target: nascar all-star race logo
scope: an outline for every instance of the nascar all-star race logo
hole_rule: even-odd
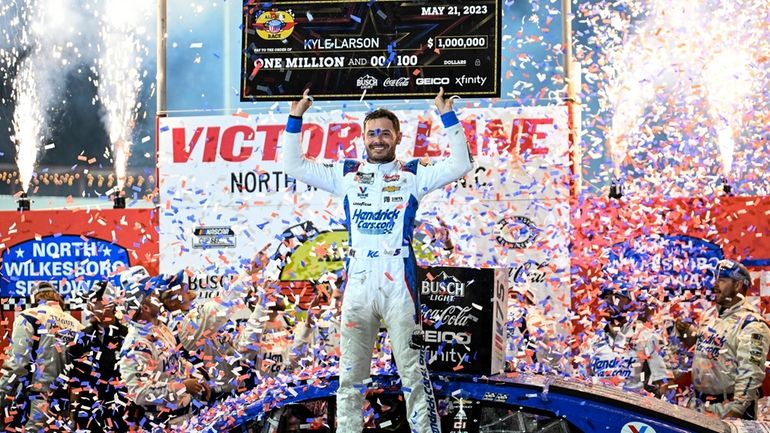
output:
[[[255,24],[257,35],[261,38],[267,40],[285,40],[292,34],[295,24],[293,15],[289,12],[272,10],[264,12],[257,17]]]
[[[495,237],[497,242],[508,247],[519,249],[526,248],[534,242],[538,236],[541,230],[534,224],[532,220],[524,216],[514,216],[501,219],[496,226],[497,235]]]

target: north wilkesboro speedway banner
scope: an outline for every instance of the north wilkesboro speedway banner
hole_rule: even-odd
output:
[[[40,281],[49,281],[56,287],[67,302],[73,301],[73,308],[79,308],[80,295],[87,293],[95,282],[108,278],[117,283],[118,271],[134,265],[143,265],[151,272],[157,272],[158,265],[157,261],[158,247],[155,213],[154,209],[108,209],[104,210],[37,210],[21,212],[15,211],[0,212],[0,303],[3,310],[13,310],[17,307],[23,307],[32,288]]]
[[[248,115],[242,113],[226,116],[174,117],[159,119],[160,234],[160,267],[164,272],[187,268],[199,275],[192,285],[217,290],[226,271],[250,261],[258,251],[269,245],[268,252],[289,255],[289,263],[274,271],[284,281],[312,280],[325,271],[341,267],[347,239],[341,200],[327,193],[296,182],[284,173],[279,145],[287,114]],[[569,185],[568,130],[566,106],[538,107],[458,109],[458,115],[465,128],[474,160],[474,169],[464,178],[424,197],[417,220],[438,226],[438,216],[449,228],[457,252],[440,263],[458,266],[512,269],[510,278],[541,295],[549,294],[566,306],[569,302]],[[362,124],[365,112],[334,112],[305,114],[302,141],[307,156],[321,162],[363,157]],[[419,157],[425,163],[444,157],[449,148],[442,138],[445,131],[433,109],[395,111],[401,120],[402,141],[397,150],[398,159],[405,161]]]

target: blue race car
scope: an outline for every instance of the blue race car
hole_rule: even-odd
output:
[[[659,400],[600,385],[592,385],[553,376],[519,375],[513,377],[458,374],[433,374],[433,381],[442,421],[442,433],[693,433],[700,432],[737,433],[770,432],[770,426],[759,422],[725,421]],[[225,403],[194,420],[188,430],[238,433],[333,432],[335,421],[337,378],[331,377],[271,387],[248,405]],[[372,377],[365,405],[365,433],[411,433],[398,377],[394,375],[378,375]]]

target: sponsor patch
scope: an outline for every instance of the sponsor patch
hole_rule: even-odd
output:
[[[373,184],[374,182],[374,173],[357,173],[355,179],[356,183],[367,184]]]
[[[385,175],[383,178],[384,182],[395,182],[399,180],[400,179],[400,175],[398,174],[391,174],[389,175]]]
[[[226,226],[215,227],[209,226],[204,227],[200,226],[194,228],[193,232],[192,247],[198,249],[203,249],[217,247],[225,247],[230,248],[236,246],[236,240],[234,231],[230,227]]]
[[[400,190],[401,188],[400,186],[390,185],[391,186],[387,186],[383,187],[382,191],[385,192],[395,192]]]
[[[361,209],[356,209],[351,217],[351,221],[358,231],[364,234],[378,235],[385,234],[391,234],[400,215],[401,210],[380,210],[375,212],[371,211],[365,211]]]

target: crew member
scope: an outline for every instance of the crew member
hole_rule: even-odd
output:
[[[55,392],[66,386],[60,378],[66,364],[68,347],[83,327],[79,321],[63,310],[64,304],[63,298],[50,282],[41,282],[33,288],[31,295],[32,306],[20,313],[14,322],[10,345],[8,346],[0,378],[0,406],[4,410],[12,407],[13,402],[21,413],[0,413],[0,427],[4,427],[4,419],[16,418],[24,424],[28,432],[44,431],[64,414],[63,404],[55,404],[52,398]]]
[[[676,327],[688,346],[695,344],[692,372],[693,384],[698,398],[703,405],[698,406],[723,418],[756,419],[756,404],[761,395],[761,388],[765,375],[765,364],[770,344],[770,329],[762,317],[746,298],[746,294],[751,284],[750,274],[744,266],[732,260],[721,260],[717,267],[715,293],[715,308],[704,314],[705,322],[698,327],[681,320],[677,320]]]

